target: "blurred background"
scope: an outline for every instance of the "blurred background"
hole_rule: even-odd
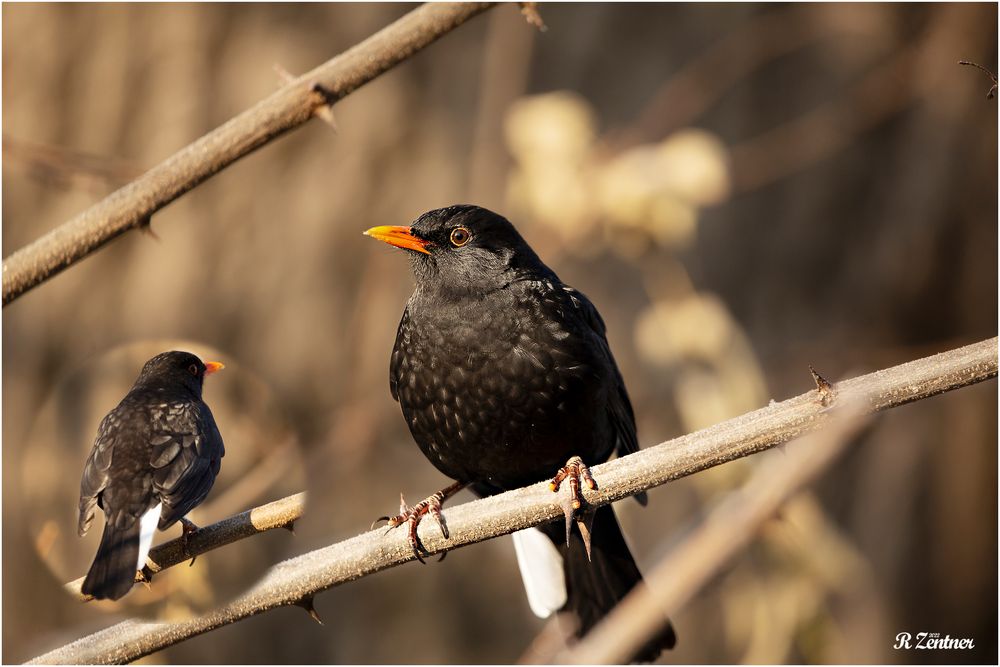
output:
[[[294,537],[280,530],[283,553],[299,553],[355,535],[397,507],[398,492],[418,500],[448,483],[418,452],[388,391],[388,354],[413,280],[401,254],[360,234],[375,224],[405,224],[426,210],[465,201],[505,213],[562,279],[588,294],[601,311],[637,414],[640,442],[648,446],[810,389],[809,364],[834,381],[997,335],[997,119],[988,76],[957,60],[997,67],[997,5],[708,5],[543,4],[544,34],[527,24],[514,6],[501,6],[473,20],[334,106],[339,131],[315,121],[242,160],[152,217],[156,236],[133,232],[3,309],[3,661],[20,662],[120,619],[71,600],[43,560],[28,487],[36,478],[30,462],[51,460],[56,446],[34,436],[47,404],[65,405],[59,385],[120,346],[178,337],[219,351],[228,383],[262,382],[305,457],[310,508]],[[997,388],[992,382],[889,411],[870,436],[763,530],[758,540],[674,618],[680,642],[670,662],[995,662],[997,658]],[[274,66],[300,74],[346,49],[412,8],[398,5],[4,4],[3,9],[3,253],[7,256],[274,91],[282,81]],[[324,593],[315,601],[325,627],[296,608],[279,609],[151,655],[147,662],[505,663],[521,660],[545,625],[527,609],[510,540],[503,538],[456,551],[443,564],[406,565]],[[641,566],[649,567],[758,464],[752,457],[652,490],[648,508],[621,502],[620,515]],[[891,644],[903,630],[974,638],[975,650],[895,652]],[[100,416],[81,425],[61,483],[75,485]],[[245,415],[240,428],[219,421],[228,446],[223,479],[234,448],[251,446],[256,415]],[[104,413],[127,391],[137,367],[106,378]]]

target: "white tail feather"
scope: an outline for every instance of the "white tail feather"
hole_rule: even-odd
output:
[[[553,542],[543,533],[537,529],[533,528],[513,533],[514,545],[518,563],[530,607],[533,613],[540,618],[546,618],[563,607],[567,599],[562,557]]]
[[[159,521],[162,504],[158,504],[149,510],[140,518],[140,541],[138,558],[136,568],[137,571],[142,569],[144,565],[152,544],[152,541]]]

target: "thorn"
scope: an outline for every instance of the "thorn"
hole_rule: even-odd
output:
[[[147,215],[138,222],[138,229],[146,235],[159,242],[160,238],[151,227],[151,215]]]
[[[294,536],[296,535],[295,530],[295,522],[294,520],[282,526],[283,528],[287,530]]]
[[[296,77],[289,72],[279,64],[276,63],[272,66],[274,71],[278,74],[279,78],[281,78],[284,85],[287,85],[295,81]]]
[[[198,526],[184,517],[180,517],[180,521],[182,529],[182,534],[181,538],[183,543],[182,547],[185,555],[190,555],[189,546],[189,542],[190,536],[199,530]],[[193,566],[198,555],[193,555],[189,563],[189,567]]]
[[[147,590],[151,590],[151,583],[153,575],[145,564],[142,569],[136,572],[135,582],[143,584]]]
[[[315,622],[322,626],[325,625],[315,608],[314,603],[314,598],[312,595],[294,603],[304,609]]]
[[[774,449],[783,455],[786,455],[787,453],[786,449],[787,443],[782,443],[780,444],[775,446]]]
[[[591,561],[591,530],[595,514],[595,511],[586,511],[577,518],[577,525],[581,535],[586,551],[588,557],[588,561]]]
[[[318,107],[314,110],[314,114],[333,129],[335,133],[339,132],[339,128],[336,121],[332,110],[332,106],[337,100],[334,94],[318,82],[314,82],[311,87],[312,91],[320,95],[323,99],[323,105]]]
[[[820,400],[821,406],[828,407],[836,397],[836,390],[833,384],[821,376],[810,364],[809,369],[815,383]]]
[[[979,69],[984,72],[989,76],[993,83],[986,95],[986,99],[993,99],[997,93],[998,85],[998,80],[996,75],[989,69],[977,63],[963,60],[957,63],[961,65],[972,66]]]
[[[319,94],[323,100],[322,105],[313,110],[313,114],[331,127],[336,132],[340,132],[332,111],[332,106],[337,100],[336,96],[326,88],[317,82],[313,82],[310,86],[310,90],[314,93]],[[282,80],[284,85],[288,85],[295,82],[297,78],[278,64],[274,64],[273,68]]]
[[[546,32],[548,29],[538,11],[537,2],[519,2],[520,11],[528,23],[536,27],[541,32]]]
[[[574,515],[573,500],[571,496],[567,496],[562,502],[562,508],[564,513],[565,519],[566,546],[569,547]]]

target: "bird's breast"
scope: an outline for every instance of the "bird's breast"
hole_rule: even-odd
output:
[[[427,318],[411,311],[408,325],[397,340],[401,360],[396,380],[399,400],[410,431],[427,457],[445,474],[464,481],[490,481],[503,488],[541,479],[582,448],[592,448],[588,425],[601,413],[600,381],[605,369],[572,326],[537,311],[537,304],[488,303],[472,305],[443,317],[438,313]]]

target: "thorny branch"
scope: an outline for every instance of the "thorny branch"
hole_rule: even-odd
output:
[[[126,231],[146,225],[153,214],[237,160],[307,121],[320,110],[333,104],[496,3],[429,3],[419,7],[354,47],[298,78],[255,106],[184,148],[137,179],[37,240],[11,254],[3,261],[3,305],[7,305],[24,293],[89,255]]]
[[[879,411],[994,378],[997,374],[997,337],[971,345],[835,384],[837,399],[826,408],[816,389],[796,397],[593,468],[600,489],[586,492],[586,499],[595,506],[609,503],[708,468],[774,447],[838,420],[838,405],[862,405],[865,412]],[[380,529],[280,562],[250,591],[230,603],[202,617],[174,623],[128,620],[35,658],[32,663],[127,663],[208,631],[275,608],[296,605],[313,610],[313,596],[332,587],[415,559],[404,532],[384,533]],[[430,553],[446,551],[562,518],[560,499],[542,483],[447,509],[450,539],[444,539],[432,521],[421,524],[420,539]]]
[[[301,517],[304,509],[306,494],[303,492],[251,509],[208,526],[203,527],[188,536],[186,546],[183,539],[177,538],[151,549],[145,569],[148,578],[166,569],[187,561],[195,557],[245,538],[276,528],[292,529],[295,521]],[[67,592],[85,602],[93,599],[80,591],[84,578],[82,577],[64,585]]]

